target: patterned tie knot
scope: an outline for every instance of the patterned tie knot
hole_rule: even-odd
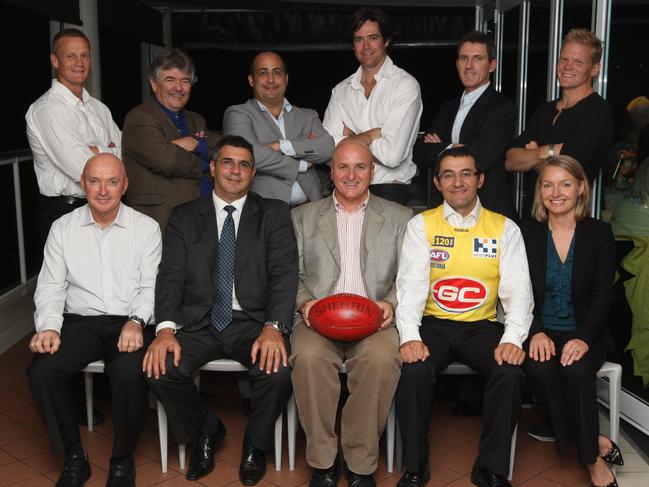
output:
[[[224,205],[224,210],[229,214],[227,215],[232,215],[232,214],[236,209],[234,206],[230,205],[226,205],[225,207]]]

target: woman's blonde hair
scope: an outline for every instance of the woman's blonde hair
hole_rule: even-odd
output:
[[[548,212],[546,207],[544,206],[541,194],[542,178],[544,172],[547,167],[558,167],[565,170],[577,179],[578,183],[583,183],[583,191],[579,194],[575,212],[575,217],[577,221],[581,220],[590,214],[590,186],[585,172],[581,164],[575,159],[566,155],[550,156],[540,163],[532,208],[532,215],[538,222],[546,222],[548,219]]]

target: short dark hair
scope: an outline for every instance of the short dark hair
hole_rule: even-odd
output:
[[[436,160],[434,164],[434,176],[438,177],[440,172],[441,162],[445,159],[449,157],[458,158],[471,158],[474,162],[475,167],[478,174],[482,172],[478,168],[475,156],[470,151],[467,146],[458,146],[449,148],[439,153]]]
[[[351,16],[349,26],[349,34],[353,42],[354,35],[366,21],[372,21],[377,23],[384,41],[390,41],[388,48],[392,45],[391,39],[394,34],[390,18],[383,10],[372,8],[360,8]]]
[[[190,56],[183,51],[177,48],[172,48],[174,49],[165,50],[156,57],[149,67],[148,72],[148,76],[151,81],[158,79],[160,71],[163,70],[177,69],[186,74],[189,75],[192,84],[195,84],[197,80],[195,65]]]
[[[254,78],[255,73],[255,69],[254,65],[257,58],[258,57],[263,54],[273,54],[277,56],[282,62],[283,67],[285,74],[288,74],[287,65],[284,59],[277,52],[273,51],[262,51],[258,53],[257,53],[252,59],[250,63],[249,70],[249,74],[253,76]]]
[[[489,62],[490,61],[497,58],[497,52],[496,45],[493,38],[485,33],[480,31],[472,31],[463,36],[460,40],[457,45],[457,53],[459,57],[460,48],[466,43],[484,44],[486,47]]]
[[[90,42],[88,38],[81,30],[74,28],[67,28],[63,29],[56,33],[52,40],[51,52],[56,54],[60,40],[64,38],[81,38],[85,40],[90,50]]]
[[[245,139],[244,137],[236,135],[227,135],[222,138],[218,143],[214,151],[213,155],[212,160],[217,161],[221,149],[225,146],[229,146],[244,149],[250,152],[251,157],[251,161],[254,167],[254,150],[252,144]]]

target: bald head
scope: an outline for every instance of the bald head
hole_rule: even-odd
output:
[[[80,181],[82,187],[86,194],[91,213],[95,221],[103,227],[113,222],[118,215],[121,198],[124,194],[128,186],[128,180],[123,162],[112,154],[104,153],[92,157],[86,162]]]
[[[288,76],[283,59],[278,54],[268,51],[259,53],[253,60],[248,78],[249,84],[253,90],[254,97],[268,108],[277,107],[282,106],[288,83]]]
[[[373,173],[373,157],[367,146],[355,140],[344,140],[337,145],[332,156],[331,167],[331,177],[335,187],[335,196],[338,202],[348,211],[352,211],[365,201],[368,196],[369,188]]]

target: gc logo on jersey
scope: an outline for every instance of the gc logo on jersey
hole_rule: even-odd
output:
[[[498,239],[493,238],[489,238],[475,237],[473,241],[473,256],[480,258],[496,258],[498,254]]]
[[[481,307],[486,301],[488,294],[487,286],[481,280],[460,276],[449,276],[437,280],[432,283],[430,292],[432,300],[443,310],[452,313],[458,314],[477,309]]]

